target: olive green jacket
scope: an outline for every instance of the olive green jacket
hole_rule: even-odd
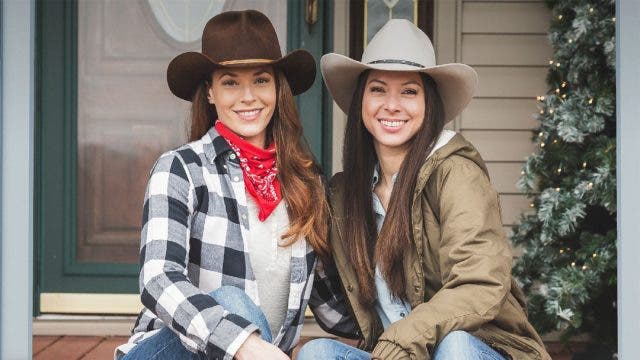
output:
[[[358,299],[359,290],[356,275],[343,244],[341,235],[346,224],[344,218],[341,173],[334,176],[331,182],[331,203],[334,214],[331,235],[331,245],[339,275],[362,337],[362,348],[372,352],[373,356],[382,359],[429,359],[439,341],[453,330],[465,330],[478,337],[504,355],[513,359],[550,359],[539,336],[528,321],[523,293],[517,286],[511,275],[512,254],[502,226],[498,195],[490,183],[486,166],[476,149],[458,133],[425,161],[419,173],[414,193],[411,213],[414,245],[405,252],[404,261],[408,300],[413,308],[407,317],[390,325],[385,332],[375,311],[361,305]]]

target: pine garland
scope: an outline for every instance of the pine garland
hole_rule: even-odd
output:
[[[514,273],[529,297],[530,318],[539,331],[562,330],[564,340],[575,334],[589,333],[593,341],[605,345],[610,353],[616,352],[616,165],[615,72],[615,0],[557,0],[546,2],[553,11],[549,39],[553,48],[553,58],[549,60],[548,93],[538,97],[539,111],[537,118],[539,123],[532,140],[538,145],[538,151],[527,158],[518,185],[531,200],[532,212],[523,215],[514,230],[512,241],[524,251],[514,266]]]

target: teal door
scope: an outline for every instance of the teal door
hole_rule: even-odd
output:
[[[182,52],[199,49],[199,35],[206,19],[227,6],[225,0],[211,0],[206,8],[198,8],[203,2],[184,8],[184,1],[41,1],[37,3],[36,189],[35,200],[36,267],[35,312],[127,313],[136,311],[121,306],[110,310],[95,297],[81,296],[89,294],[137,294],[138,254],[142,199],[149,170],[158,154],[185,142],[188,104],[170,95],[164,79],[166,66],[172,57]],[[312,52],[317,60],[330,45],[330,1],[274,0],[261,9],[271,17],[288,50],[303,47]],[[324,92],[319,73],[312,89],[297,99],[307,138],[317,158],[326,169],[330,169],[330,101]],[[93,307],[75,303],[78,299],[103,305]],[[307,12],[317,10],[316,23]],[[123,299],[115,296],[106,299]]]

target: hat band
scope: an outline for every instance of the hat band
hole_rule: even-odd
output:
[[[385,59],[381,60],[377,60],[369,62],[367,63],[370,64],[401,64],[408,65],[421,68],[424,68],[425,66],[418,63],[413,62],[405,60],[388,59]]]
[[[275,60],[269,59],[243,59],[239,60],[232,60],[220,62],[219,65],[225,66],[230,65],[244,64],[261,63],[270,63],[274,61]]]

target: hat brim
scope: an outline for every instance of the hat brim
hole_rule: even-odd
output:
[[[316,73],[316,65],[313,57],[307,50],[297,49],[279,59],[268,62],[244,62],[240,64],[226,65],[219,64],[200,52],[186,52],[175,57],[169,64],[167,70],[167,81],[170,91],[176,96],[187,101],[192,101],[198,86],[204,81],[208,81],[211,73],[218,68],[231,68],[257,66],[272,66],[282,71],[287,79],[293,95],[298,95],[309,89],[314,84]]]
[[[477,74],[474,69],[467,65],[458,63],[438,65],[432,67],[418,68],[410,65],[382,63],[378,64],[365,64],[340,54],[331,53],[324,55],[321,59],[321,71],[326,85],[335,102],[348,115],[353,95],[356,89],[359,75],[366,70],[403,71],[425,73],[432,77],[436,83],[443,102],[446,122],[451,121],[461,113],[471,100],[477,88],[478,80]]]

